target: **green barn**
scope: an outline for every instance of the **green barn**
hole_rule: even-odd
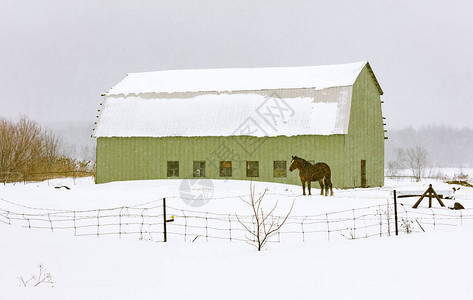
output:
[[[325,162],[332,168],[332,180],[334,187],[343,188],[383,186],[384,182],[384,129],[381,96],[383,92],[368,62],[307,67],[191,70],[177,70],[127,74],[124,79],[104,95],[93,136],[97,138],[97,150],[96,183],[127,180],[205,178],[216,179],[253,180],[295,184],[300,184],[298,172],[288,172],[292,154],[313,162]]]

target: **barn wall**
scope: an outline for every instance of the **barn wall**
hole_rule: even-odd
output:
[[[179,178],[192,178],[193,166],[193,161],[206,160],[206,178],[226,179],[219,177],[219,161],[233,160],[233,175],[230,179],[249,180],[246,176],[246,161],[259,161],[260,176],[252,180],[279,182],[300,185],[298,171],[292,172],[287,171],[287,178],[273,178],[273,160],[286,160],[289,169],[291,155],[297,155],[308,160],[323,161],[329,164],[332,169],[333,176],[332,180],[335,187],[351,187],[351,179],[346,169],[345,135],[334,135],[330,136],[305,136],[260,138],[252,137],[174,137],[152,138],[143,137],[123,138],[98,138],[97,145],[97,183],[101,183],[120,180],[167,179],[167,161],[176,160],[180,162],[180,171]],[[314,183],[315,188],[319,188],[318,183]]]
[[[384,129],[382,115],[382,110],[380,96],[380,92],[367,66],[362,71],[354,84],[349,129],[347,137],[347,141],[349,150],[346,160],[351,167],[349,171],[351,179],[351,186],[361,186],[361,160],[366,160],[367,182],[368,186],[384,186]]]

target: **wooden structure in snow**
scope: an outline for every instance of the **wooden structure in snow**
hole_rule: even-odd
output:
[[[298,175],[287,171],[293,154],[305,158],[313,162],[325,161],[332,169],[333,186],[341,188],[379,186],[384,185],[384,142],[385,136],[380,97],[383,92],[368,62],[309,67],[281,68],[191,70],[164,71],[128,74],[123,80],[105,94],[93,136],[97,138],[97,159],[96,182],[101,183],[120,180],[171,179],[193,178],[254,180],[298,184]]]

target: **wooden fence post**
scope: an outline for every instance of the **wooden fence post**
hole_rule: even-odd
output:
[[[397,237],[398,234],[398,222],[397,205],[397,201],[396,190],[393,191],[394,195],[394,206],[395,222],[395,233]]]
[[[164,242],[167,242],[167,229],[166,222],[167,224],[166,209],[166,200],[167,199],[163,198],[163,228],[164,238]]]

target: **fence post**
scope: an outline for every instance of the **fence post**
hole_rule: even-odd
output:
[[[433,218],[433,225],[434,231],[436,226],[435,221],[435,214],[433,210],[431,209],[432,214]]]
[[[183,210],[181,211],[185,222],[184,230],[185,228],[184,236],[184,240],[186,243],[187,239],[187,216],[186,216],[184,211]]]
[[[396,190],[393,191],[394,197],[394,206],[395,222],[395,233],[397,237],[398,234],[398,222],[397,205],[397,201]]]
[[[330,239],[330,229],[329,224],[328,213],[326,213],[326,217],[327,229],[327,237],[329,241]]]
[[[228,215],[229,225],[230,243],[232,240],[232,234],[231,221],[231,217],[232,216]]]
[[[382,237],[382,212],[381,205],[379,205],[378,208],[379,213],[380,217],[380,237]]]
[[[122,217],[122,213],[123,207],[121,207],[119,214],[119,238],[121,238],[122,232],[122,221],[121,223]]]
[[[48,217],[50,224],[51,231],[53,232],[53,225],[50,215],[50,213],[48,213]]]
[[[145,212],[147,208],[143,208],[142,212],[141,213],[141,217],[142,221],[140,231],[140,240],[143,240],[144,239],[143,236],[144,219],[144,212]]]
[[[166,219],[167,221],[166,212],[166,200],[167,199],[163,198],[163,228],[164,238],[164,242],[167,242],[167,234]]]
[[[352,210],[353,216],[353,239],[356,239],[356,222],[355,213],[355,209]]]
[[[303,237],[302,241],[305,242],[305,237],[304,228],[304,224],[303,224],[305,220],[307,217],[307,216],[302,220],[301,224],[302,232],[302,239]]]
[[[206,218],[205,216],[206,224],[206,228],[205,226],[206,230],[206,240],[208,243],[208,213],[206,213]]]
[[[76,221],[76,211],[74,211],[73,214],[74,231],[74,236],[77,236],[77,232]]]
[[[387,227],[387,236],[391,236],[390,225],[391,227],[390,216],[390,208],[389,201],[390,203],[390,199],[388,196],[386,206]]]
[[[100,220],[100,208],[97,213],[97,236],[99,236]]]

